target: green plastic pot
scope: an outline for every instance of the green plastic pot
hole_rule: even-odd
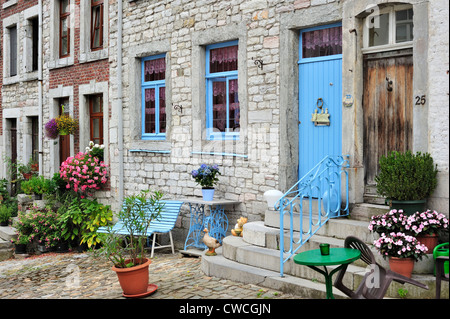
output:
[[[436,260],[437,257],[442,256],[449,256],[449,243],[447,242],[448,243],[443,243],[436,246],[433,251],[433,258]],[[447,260],[444,264],[444,273],[447,274],[449,273],[449,263]],[[437,273],[434,270],[435,274]]]
[[[425,211],[425,208],[426,200],[414,200],[408,201],[390,200],[388,199],[387,201],[390,207],[390,209],[394,209],[398,210],[402,209],[405,214],[409,216],[412,215],[417,212],[421,212]]]

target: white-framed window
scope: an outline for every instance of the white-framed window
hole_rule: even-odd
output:
[[[411,5],[400,5],[398,6],[389,6],[378,10],[374,10],[370,15],[365,18],[363,32],[363,51],[366,52],[370,51],[371,52],[412,47],[413,41],[414,26],[413,23],[413,9]]]
[[[20,46],[20,35],[21,25],[19,19],[19,14],[13,14],[3,20],[3,47],[2,45],[3,53],[3,84],[5,85],[15,83],[19,80],[20,73],[20,68],[21,62],[19,58]]]
[[[166,55],[163,54],[142,58],[141,64],[142,72],[141,88],[142,96],[142,128],[141,139],[146,140],[165,140],[166,138],[167,123],[166,116],[166,83],[165,79],[166,69]]]
[[[39,58],[41,54],[40,49],[39,26],[39,8],[37,5],[27,9],[23,11],[24,23],[23,54],[23,68],[24,72],[23,76],[24,80],[33,80],[37,78],[37,72],[39,68]]]
[[[75,33],[75,5],[74,0],[50,0],[50,58],[48,64],[49,69],[73,65],[74,61]]]
[[[206,46],[206,70],[205,74],[206,82],[206,121],[207,139],[211,140],[232,139],[239,139],[240,125],[240,108],[238,92],[238,40],[210,45]]]
[[[109,1],[99,0],[80,1],[80,44],[79,46],[80,50],[79,63],[85,63],[108,58],[108,35],[109,15],[108,11],[109,5]]]

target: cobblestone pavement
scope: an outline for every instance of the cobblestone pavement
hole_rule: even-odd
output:
[[[60,254],[52,253],[21,259],[11,259],[0,263],[0,299],[124,299],[116,274],[112,271],[110,262],[95,256],[91,251],[82,253],[70,253]],[[270,289],[249,284],[245,284],[223,279],[206,276],[200,269],[201,258],[185,257],[180,254],[163,253],[156,253],[150,266],[150,275],[149,282],[158,285],[157,291],[146,298],[151,299],[298,299],[299,297]]]

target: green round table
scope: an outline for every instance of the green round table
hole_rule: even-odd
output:
[[[298,254],[293,259],[295,263],[307,266],[317,271],[325,276],[326,289],[327,299],[334,299],[332,291],[332,278],[333,274],[342,269],[346,269],[350,263],[360,258],[360,250],[349,248],[330,248],[330,252],[329,255],[321,255],[320,249],[306,251]],[[329,273],[326,266],[332,266],[335,265],[340,265]],[[319,266],[324,266],[324,271],[316,267]]]

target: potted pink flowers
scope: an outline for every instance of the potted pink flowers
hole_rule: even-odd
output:
[[[91,192],[100,189],[107,181],[107,165],[97,157],[92,155],[88,152],[84,153],[81,152],[73,157],[69,157],[61,164],[60,171],[60,177],[67,183],[65,187],[83,195],[91,195]]]
[[[389,259],[389,265],[391,270],[410,278],[414,267],[414,261],[421,260],[428,250],[425,245],[421,244],[415,237],[401,232],[393,232],[389,233],[384,233],[373,243],[383,257]]]
[[[428,210],[424,212],[418,212],[408,217],[407,224],[407,229],[414,233],[419,241],[427,246],[429,252],[432,252],[434,248],[438,243],[438,233],[443,230],[448,229],[448,220],[444,214],[434,211]]]

